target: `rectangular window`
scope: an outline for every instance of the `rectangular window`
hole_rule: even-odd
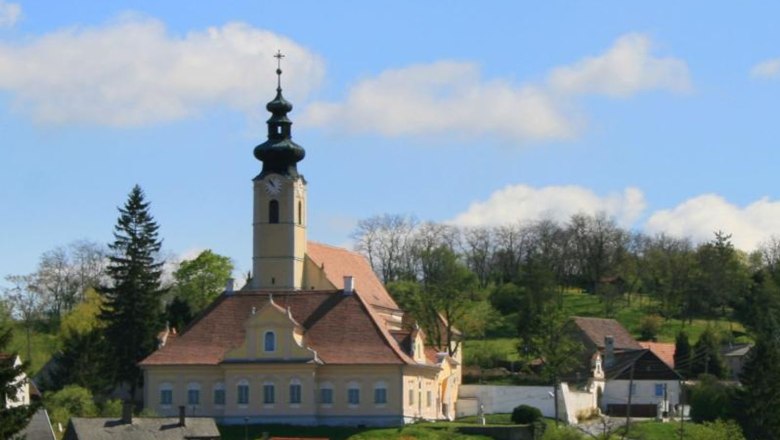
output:
[[[224,405],[225,403],[225,390],[223,389],[215,389],[214,392],[214,404],[217,405]]]
[[[320,391],[320,396],[321,404],[332,404],[333,402],[333,390],[330,388],[322,388]]]
[[[408,405],[414,405],[414,390],[410,389],[408,393]]]
[[[636,395],[637,390],[636,385],[637,385],[636,383],[632,383],[630,386],[630,394],[632,395]]]
[[[195,389],[189,389],[188,392],[188,405],[199,405],[199,390]]]
[[[376,388],[374,391],[374,400],[375,404],[386,404],[387,402],[387,392],[386,388]]]
[[[263,397],[264,395],[263,402],[265,404],[273,404],[275,401],[275,394],[274,385],[270,384],[265,384],[263,388]]]
[[[655,384],[655,396],[658,397],[663,397],[664,395],[665,388],[664,384]]]
[[[168,389],[164,389],[160,391],[160,404],[163,405],[171,405],[172,403],[172,390]]]
[[[359,389],[355,388],[351,388],[349,389],[348,390],[348,404],[353,405],[358,405],[360,401],[360,393]]]
[[[426,396],[426,405],[429,409],[432,405],[432,393],[431,391],[427,391]]]
[[[291,384],[289,388],[289,394],[290,404],[300,404],[301,402],[301,385],[299,384]]]
[[[247,405],[249,402],[249,386],[247,385],[239,385],[237,388],[238,394],[237,399],[237,403],[240,405]]]

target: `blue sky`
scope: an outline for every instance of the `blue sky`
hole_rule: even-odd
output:
[[[780,231],[780,201],[775,148],[780,135],[780,31],[778,6],[768,2],[733,3],[693,2],[405,2],[86,2],[77,6],[66,2],[0,0],[0,276],[32,272],[41,253],[82,238],[108,243],[119,207],[136,182],[145,190],[170,255],[186,256],[206,247],[232,258],[242,273],[251,267],[251,180],[261,169],[251,150],[265,138],[265,103],[274,96],[274,51],[285,52],[284,94],[295,104],[293,135],[308,153],[299,167],[309,182],[309,233],[314,240],[345,246],[356,220],[383,213],[413,214],[416,218],[472,226],[531,220],[544,216],[564,220],[576,212],[608,212],[623,226],[652,233],[663,231],[706,241],[717,228],[732,233],[735,244],[749,251]]]

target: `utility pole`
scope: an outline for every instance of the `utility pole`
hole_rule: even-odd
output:
[[[631,422],[631,412],[632,398],[634,383],[634,373],[636,360],[635,358],[632,362],[630,371],[628,399],[626,411],[626,428],[623,437],[624,440],[628,435],[630,430]]]

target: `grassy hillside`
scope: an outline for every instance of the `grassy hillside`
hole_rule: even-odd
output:
[[[33,375],[38,372],[41,368],[59,348],[59,339],[57,334],[44,332],[34,328],[31,333],[30,343],[30,362],[29,373]],[[9,348],[10,352],[18,353],[24,360],[28,360],[28,350],[26,329],[18,323],[14,325],[13,338]]]

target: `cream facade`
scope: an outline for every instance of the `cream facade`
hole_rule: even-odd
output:
[[[299,424],[392,426],[421,419],[453,419],[461,379],[460,352],[452,355],[427,345],[424,333],[407,319],[361,255],[342,249],[307,241],[307,183],[295,165],[305,156],[303,148],[291,141],[291,122],[286,116],[293,106],[282,97],[280,86],[275,99],[266,106],[272,115],[268,122],[268,140],[255,148],[254,155],[264,164],[261,172],[253,181],[253,274],[247,286],[236,293],[229,288],[183,333],[162,338],[159,349],[140,363],[144,373],[144,405],[165,416],[175,416],[183,405],[188,415],[213,417],[223,423],[267,422]]]

